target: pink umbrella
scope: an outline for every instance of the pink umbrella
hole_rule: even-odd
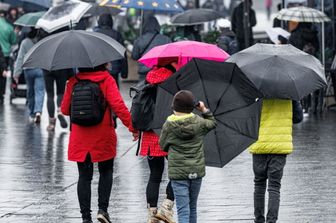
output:
[[[140,58],[139,61],[148,67],[152,67],[159,64],[160,61],[171,58],[178,58],[178,63],[179,67],[184,65],[194,58],[207,59],[205,60],[221,61],[223,62],[230,57],[230,55],[215,45],[201,42],[193,41],[180,41],[176,42],[167,44],[159,46],[153,48]]]

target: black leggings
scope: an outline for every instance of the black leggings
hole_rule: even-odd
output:
[[[45,86],[47,94],[47,108],[50,119],[55,117],[55,105],[54,100],[55,94],[54,85],[56,81],[57,106],[59,108],[61,105],[65,89],[67,79],[73,74],[73,70],[72,69],[68,69],[66,70],[60,70],[54,71],[48,72],[50,71],[44,71]]]
[[[146,193],[147,203],[148,203],[150,207],[157,207],[158,200],[159,196],[159,189],[164,169],[165,159],[165,157],[152,157],[148,156],[148,162],[150,170],[150,175],[149,180],[147,186]],[[174,195],[173,190],[171,186],[171,182],[169,180],[166,190],[167,199],[174,201]]]
[[[83,163],[79,162],[77,163],[78,167],[79,175],[77,190],[80,207],[83,219],[91,219],[91,183],[93,175],[93,171],[94,165],[92,164],[90,155],[88,155]],[[109,204],[109,200],[111,192],[113,179],[113,169],[114,159],[110,159],[110,160],[99,162],[98,165],[100,175],[99,179],[98,190],[98,207],[106,212],[108,208]]]

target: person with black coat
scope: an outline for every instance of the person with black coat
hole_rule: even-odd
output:
[[[113,19],[111,15],[109,14],[101,14],[98,20],[98,26],[95,30],[95,31],[106,35],[112,38],[124,46],[124,40],[121,34],[117,31],[113,29]],[[123,78],[127,78],[128,74],[128,66],[127,55],[125,51],[125,55],[124,59],[119,60],[111,62],[111,68],[109,71],[114,78],[118,86],[119,86],[119,73]]]
[[[236,35],[238,43],[239,50],[242,50],[249,47],[245,45],[245,35],[246,31],[244,25],[244,1],[243,1],[235,8],[234,9],[231,19],[232,26],[232,30]],[[253,4],[252,0],[246,0],[249,5],[249,25],[248,29],[249,41],[249,45],[252,45],[254,42],[252,27],[256,26],[256,16],[255,12],[252,8],[252,4]]]
[[[289,43],[299,49],[309,54],[316,56],[320,48],[319,43],[318,35],[317,31],[312,28],[312,23],[305,23],[303,22],[298,24],[298,25],[291,33],[289,39]],[[325,90],[321,89],[314,92],[312,96],[308,96],[302,100],[305,112],[307,112],[310,106],[311,110],[314,114],[318,112],[321,113],[323,109],[323,91]]]
[[[137,60],[138,60],[146,53],[151,49],[157,46],[167,44],[171,42],[170,38],[164,35],[160,34],[160,25],[157,20],[154,16],[151,16],[146,19],[145,20],[143,27],[143,32],[141,36],[140,36],[134,41],[134,45],[132,53],[132,59]],[[147,74],[150,70],[150,68],[146,67],[144,64],[138,63],[139,82],[145,80]]]
[[[3,77],[4,81],[5,80],[6,74],[6,67],[7,69],[6,63],[7,65],[6,60],[3,53],[2,54],[1,45],[0,47],[0,76]],[[3,104],[4,101],[3,98],[4,97],[0,98],[0,104]]]
[[[289,43],[297,48],[301,50],[306,51],[310,48],[310,52],[306,52],[315,55],[317,51],[318,52],[319,48],[319,44],[318,35],[317,31],[313,29],[312,24],[313,23],[306,23],[302,22],[298,24],[298,25],[291,33],[290,37],[289,38]]]

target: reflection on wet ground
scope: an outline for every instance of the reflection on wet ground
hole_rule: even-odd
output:
[[[44,117],[40,127],[29,124],[25,111],[24,101],[19,100],[12,105],[5,104],[0,110],[0,222],[81,222],[76,192],[77,168],[75,163],[67,161],[67,145],[69,133],[58,126],[54,134],[48,134],[46,130],[47,117]],[[303,123],[295,126],[295,152],[288,157],[283,180],[281,204],[279,222],[294,223],[300,222],[321,223],[335,222],[336,216],[336,133],[335,128],[336,112],[328,112],[322,116],[317,117],[312,116],[306,117]],[[199,223],[226,222],[253,222],[253,178],[251,156],[248,152],[244,152],[227,166],[222,169],[208,168],[199,199]],[[148,171],[146,159],[135,156],[136,146],[127,130],[119,123],[118,132],[119,140],[118,155],[115,165],[114,181],[109,212],[114,223],[136,223],[145,222],[147,213],[144,193],[148,176]],[[94,179],[92,206],[94,214],[97,210],[97,170]],[[127,95],[128,85],[124,85],[122,92],[129,106],[130,101]],[[164,177],[163,184],[168,183]]]

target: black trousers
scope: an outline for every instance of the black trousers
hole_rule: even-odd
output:
[[[6,82],[7,78],[2,75],[4,70],[0,69],[0,100],[3,100],[4,98],[5,93],[6,89]],[[10,62],[10,58],[9,57],[5,57],[5,64],[6,62],[5,66],[7,70]]]
[[[148,156],[148,162],[150,170],[150,175],[146,190],[147,205],[148,203],[150,207],[157,207],[158,200],[159,196],[159,192],[160,184],[161,182],[164,169],[165,157],[152,157]],[[167,199],[174,201],[174,195],[173,191],[170,180],[167,186],[166,191]]]
[[[79,175],[77,190],[80,208],[83,219],[91,219],[91,183],[93,175],[94,165],[91,161],[90,155],[88,155],[83,163],[79,162],[77,163],[78,167]],[[106,213],[109,205],[109,200],[111,192],[113,179],[113,170],[114,158],[106,161],[100,162],[98,163],[99,175],[100,173],[98,188],[98,205],[99,209],[104,210]]]
[[[54,100],[55,96],[55,93],[54,86],[56,82],[57,105],[58,109],[61,105],[61,101],[62,102],[66,84],[67,81],[70,76],[74,74],[72,69],[67,69],[65,70],[60,70],[54,71],[48,72],[50,71],[44,71],[45,87],[47,95],[47,108],[50,119],[55,117],[55,104]]]

